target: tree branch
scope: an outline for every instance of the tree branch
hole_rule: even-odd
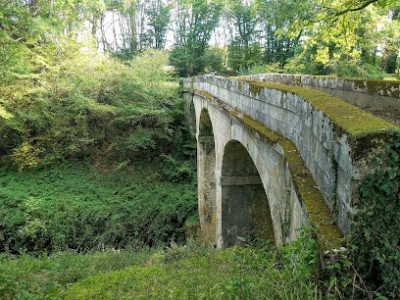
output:
[[[351,7],[336,13],[335,12],[335,17],[338,17],[344,14],[351,12],[353,12],[361,10],[374,3],[378,2],[380,0],[368,0],[363,4],[358,7],[354,8],[351,8]]]

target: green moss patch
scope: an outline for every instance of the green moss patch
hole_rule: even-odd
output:
[[[203,91],[197,90],[193,90],[198,93],[199,93],[203,96],[208,99],[212,99],[212,95],[210,93]]]
[[[346,80],[353,81],[356,87],[362,89],[366,89],[368,93],[368,94],[379,95],[396,98],[400,98],[400,82],[398,81],[371,80],[352,79],[348,79]]]
[[[287,162],[294,179],[297,190],[297,194],[306,206],[307,213],[311,221],[317,228],[317,238],[322,251],[339,248],[342,242],[342,234],[336,225],[327,205],[312,176],[305,164],[295,144],[288,139],[267,128],[261,123],[252,119],[246,115],[242,117],[237,116],[243,123],[263,136],[264,140],[269,144],[278,144],[282,147]]]
[[[347,133],[353,137],[359,137],[388,131],[390,129],[400,130],[399,128],[360,109],[337,98],[320,91],[266,82],[249,82],[249,87],[251,94],[259,96],[263,87],[266,88],[275,89],[284,92],[289,92],[298,95],[325,114],[336,125],[341,128]]]

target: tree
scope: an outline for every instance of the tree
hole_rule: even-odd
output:
[[[388,19],[390,20],[386,25],[385,46],[382,59],[382,68],[388,73],[395,73],[397,69],[397,62],[398,56],[400,49],[400,4],[392,6],[388,14]]]
[[[170,13],[172,8],[171,4],[161,0],[152,0],[148,2],[145,11],[148,21],[147,25],[149,29],[147,34],[149,42],[150,47],[155,48],[162,49],[165,44],[166,34],[170,20]]]
[[[221,0],[210,1],[204,0],[178,0],[177,7],[176,36],[175,48],[171,51],[170,60],[171,64],[174,65],[181,76],[191,76],[199,73],[203,71],[205,66],[205,62],[203,58],[209,42],[213,29],[217,26],[223,5]]]
[[[229,14],[234,24],[236,31],[236,35],[229,47],[229,64],[232,69],[237,70],[247,70],[252,66],[260,64],[262,59],[261,47],[259,45],[256,41],[257,33],[258,33],[257,26],[259,23],[259,17],[256,10],[256,4],[254,1],[250,2],[239,0],[229,0],[228,2]]]
[[[300,6],[299,2],[289,1],[265,1],[261,0],[257,2],[257,10],[260,16],[265,41],[264,46],[265,51],[264,57],[264,61],[269,64],[278,63],[281,68],[287,63],[288,59],[292,58],[295,54],[296,49],[301,45],[301,39],[304,35],[304,30],[292,31],[291,29],[294,22],[294,17],[298,12],[292,7]],[[308,19],[310,18],[306,10],[302,18]]]

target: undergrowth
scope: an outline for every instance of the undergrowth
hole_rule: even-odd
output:
[[[71,251],[59,252],[49,255],[45,253],[39,257],[33,257],[25,254],[18,257],[7,254],[0,254],[0,299],[48,299],[47,295],[53,293],[58,289],[66,285],[100,273],[110,272],[147,261],[154,251],[146,248],[141,249],[128,248],[130,249],[119,251],[120,250],[109,249],[99,252],[88,253],[84,255]]]
[[[0,250],[16,254],[25,253],[37,253],[73,249],[79,251],[101,250],[108,247],[119,249],[131,245],[147,245],[152,246],[158,243],[184,242],[184,221],[196,212],[197,198],[194,183],[173,183],[159,180],[158,175],[154,178],[156,166],[148,166],[153,170],[148,170],[143,166],[133,166],[106,174],[100,175],[97,169],[90,169],[90,164],[79,161],[69,161],[51,168],[42,170],[32,170],[18,173],[7,168],[0,169]]]
[[[250,248],[236,246],[229,249],[217,250],[211,245],[201,243],[195,240],[189,240],[183,247],[171,242],[169,247],[147,248],[149,247],[131,248],[122,251],[110,249],[95,253],[79,254],[75,251],[57,252],[34,257],[24,254],[17,257],[8,254],[0,256],[0,298],[5,299],[324,299],[324,293],[319,287],[318,279],[315,275],[318,267],[316,242],[312,237],[312,231],[306,228],[301,231],[298,240],[278,248],[273,247],[270,242],[259,241]],[[335,299],[335,295],[331,294],[331,299]]]

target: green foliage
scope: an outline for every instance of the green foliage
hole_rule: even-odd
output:
[[[28,143],[27,142],[23,142],[20,147],[17,148],[13,150],[13,152],[11,156],[13,160],[14,163],[18,166],[18,170],[21,172],[24,168],[33,168],[37,166],[41,161],[40,159],[40,155],[43,151],[34,147]]]
[[[253,43],[247,46],[240,45],[236,40],[229,45],[228,50],[229,55],[228,56],[229,61],[229,65],[232,69],[237,70],[242,73],[261,64],[262,62],[262,58],[263,54],[262,49],[258,43]]]
[[[239,75],[249,75],[267,73],[284,73],[284,70],[279,67],[279,63],[274,63],[276,64],[264,65],[258,65],[253,67],[248,70],[240,72],[239,71]]]
[[[190,181],[188,182],[193,182],[196,177],[194,175],[194,167],[191,161],[185,161],[179,160],[170,155],[163,155],[165,166],[163,170],[163,176],[167,181],[179,183]]]
[[[205,245],[190,239],[186,245],[180,247],[173,243],[167,249],[129,249],[124,251],[110,250],[78,256],[75,252],[57,252],[51,255],[44,254],[36,259],[25,254],[18,258],[3,254],[0,265],[0,278],[3,289],[0,290],[0,296],[5,297],[31,299],[39,298],[73,299],[89,299],[98,298],[105,299],[136,298],[213,299],[217,298],[230,299],[311,299],[325,299],[323,292],[319,290],[315,276],[316,266],[316,242],[311,237],[312,233],[309,228],[300,232],[300,239],[276,250],[269,242],[260,241],[252,248],[235,247],[223,250],[215,250],[212,245]],[[334,299],[336,294],[329,295]]]
[[[223,72],[224,68],[224,64],[225,56],[226,56],[225,49],[216,47],[208,47],[206,51],[204,56],[205,64],[205,71],[208,72],[215,72],[219,73]]]
[[[172,7],[172,3],[164,3],[166,2],[161,0],[157,0],[149,1],[148,0],[144,2],[146,6],[145,11],[148,18],[148,25],[150,29],[147,34],[147,38],[150,46],[154,48],[163,49],[165,43],[166,35],[168,27],[170,20],[170,14]]]
[[[328,48],[321,49],[316,47],[311,47],[303,51],[299,48],[294,57],[289,59],[284,68],[285,71],[291,73],[299,73],[317,75],[330,75],[348,78],[364,78],[381,80],[385,77],[385,73],[377,64],[362,63],[361,58],[352,58],[347,55],[340,55],[339,53],[335,53],[334,49],[329,50]]]
[[[301,281],[303,277],[310,278],[316,274],[318,267],[318,245],[315,239],[314,229],[310,227],[303,227],[299,232],[298,238],[293,242],[288,244],[281,249],[283,258],[286,262],[292,271],[292,276],[297,279]]]
[[[250,1],[252,2],[237,0],[228,0],[229,13],[234,23],[237,33],[235,38],[229,46],[229,54],[228,58],[230,67],[235,70],[247,70],[255,65],[260,65],[262,58],[262,47],[256,42],[254,42],[254,38],[258,33],[256,28],[259,21],[256,5],[256,2]]]
[[[0,104],[3,112],[0,118],[0,134],[3,142],[0,148],[0,153],[4,156],[9,155],[18,168],[34,167],[40,164],[48,165],[71,156],[86,156],[88,150],[109,149],[105,155],[118,155],[127,159],[135,157],[154,157],[167,150],[155,145],[167,144],[172,138],[172,124],[174,120],[172,116],[176,101],[176,86],[165,82],[171,78],[163,68],[167,62],[167,54],[162,51],[147,51],[138,56],[132,61],[125,65],[118,61],[107,56],[101,56],[89,51],[85,53],[78,51],[82,44],[75,45],[72,41],[63,40],[57,45],[50,44],[43,48],[42,62],[47,68],[34,80],[21,80],[12,85],[0,87]]]
[[[80,251],[99,250],[105,247],[123,248],[133,244],[146,245],[153,245],[174,240],[181,243],[184,239],[184,224],[187,217],[193,215],[196,210],[196,192],[191,184],[166,183],[145,181],[147,170],[139,166],[133,175],[120,169],[106,176],[95,175],[100,169],[89,171],[87,165],[78,161],[67,163],[45,170],[30,171],[19,174],[4,168],[0,171],[0,237],[0,251],[10,251],[15,253],[28,252],[37,253],[71,249]],[[147,171],[149,178],[155,171]],[[143,179],[139,180],[140,175]]]
[[[352,243],[357,246],[355,253],[355,265],[362,278],[366,281],[373,291],[378,289],[381,294],[390,297],[394,297],[400,295],[400,248],[399,244],[400,238],[399,234],[400,230],[400,225],[398,221],[400,217],[399,206],[400,202],[400,189],[399,185],[400,179],[400,136],[394,132],[381,154],[373,160],[372,165],[375,169],[375,172],[367,176],[362,183],[360,190],[360,201],[352,230]]]

